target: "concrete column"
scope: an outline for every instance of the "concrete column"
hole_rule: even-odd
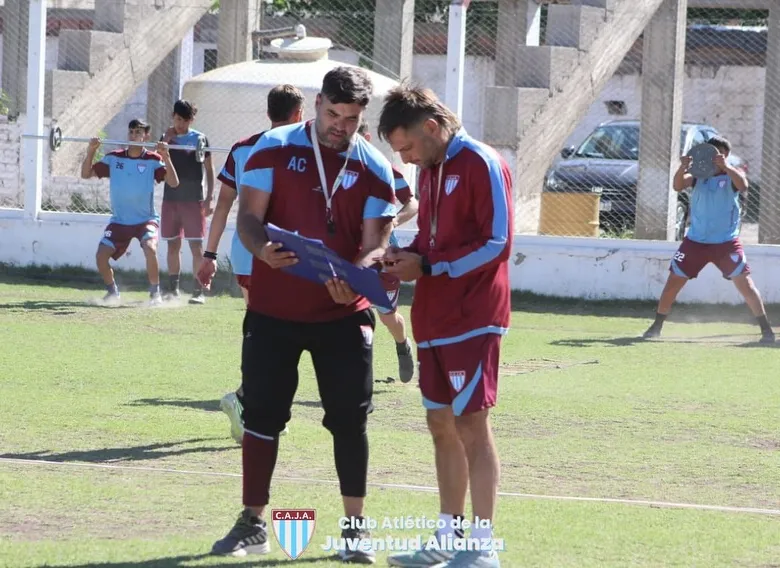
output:
[[[768,28],[768,41],[766,61],[766,88],[764,94],[764,108],[763,153],[761,183],[759,223],[759,244],[780,244],[780,93],[774,86],[780,78],[780,2],[774,0],[770,5]]]
[[[523,46],[539,46],[540,41],[541,7],[537,0],[498,0],[498,18],[496,52],[495,86],[515,86],[520,69],[518,64],[519,60],[518,47]]]
[[[680,152],[680,138],[683,109],[682,105],[687,14],[687,0],[664,0],[644,32],[642,84],[642,101],[639,172],[637,193],[635,239],[674,240],[674,223],[677,195],[672,188],[673,175],[679,165]]]
[[[415,0],[376,0],[375,6],[373,48],[373,58],[376,72],[387,75],[394,75],[402,79],[411,77],[412,73],[414,33],[414,22]]]
[[[217,59],[217,66],[220,67],[253,60],[252,32],[261,29],[262,21],[262,8],[260,0],[221,0],[220,4],[218,26]]]
[[[6,0],[3,10],[2,88],[10,99],[9,112],[17,115],[25,110],[26,102],[26,92],[28,53],[28,38],[29,0]]]
[[[185,82],[192,76],[193,62],[193,49],[194,27],[184,37],[181,43],[172,51],[168,55],[149,77],[147,88],[147,119],[152,129],[152,136],[154,140],[159,139],[171,122],[171,115],[174,102],[180,98]]]

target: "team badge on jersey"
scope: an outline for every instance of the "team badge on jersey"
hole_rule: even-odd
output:
[[[459,175],[451,175],[446,177],[445,184],[445,191],[446,195],[450,195],[456,188],[459,182]]]
[[[359,174],[357,172],[346,170],[344,174],[342,181],[342,186],[345,190],[350,188],[356,183]]]
[[[143,173],[146,171],[147,167],[145,164],[138,163],[137,166],[139,173]]]
[[[456,391],[460,392],[465,384],[466,376],[466,371],[449,371],[449,379],[452,386]]]
[[[272,514],[273,530],[280,547],[291,560],[295,560],[303,554],[313,539],[316,519],[316,510],[293,509],[289,510],[279,510],[273,509]]]

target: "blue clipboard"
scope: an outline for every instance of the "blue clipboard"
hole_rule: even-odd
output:
[[[268,239],[273,242],[280,242],[283,246],[283,250],[294,252],[300,261],[296,264],[282,269],[286,272],[311,281],[323,284],[328,280],[337,277],[347,282],[354,292],[365,297],[375,305],[388,309],[393,309],[393,305],[382,283],[378,272],[370,268],[357,266],[350,262],[343,259],[325,245],[322,241],[305,237],[298,234],[267,223],[265,227]]]

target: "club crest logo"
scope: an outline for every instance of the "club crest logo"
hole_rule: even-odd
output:
[[[732,262],[736,263],[740,262],[741,258],[739,254],[735,253],[731,253],[733,254],[730,254],[730,258],[732,261]]]
[[[350,188],[356,183],[359,174],[357,172],[346,170],[344,174],[342,181],[342,186],[345,190]]]
[[[446,195],[450,195],[456,188],[459,182],[459,175],[451,175],[446,177],[445,182],[445,191]]]
[[[297,509],[281,510],[273,509],[272,514],[272,521],[274,533],[280,547],[291,560],[295,560],[303,554],[313,539],[316,519],[316,510]]]
[[[449,371],[449,379],[452,386],[456,391],[460,392],[465,385],[466,375],[465,371]]]
[[[361,328],[361,332],[363,336],[365,344],[368,346],[371,346],[373,341],[373,329],[367,325],[362,325]]]
[[[137,164],[137,168],[139,172],[139,173],[143,173],[146,171],[147,167],[145,164],[139,164],[141,163]]]
[[[722,180],[720,180],[718,184],[719,188],[722,189],[726,186],[727,181],[724,179]]]

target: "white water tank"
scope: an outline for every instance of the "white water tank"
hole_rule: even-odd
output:
[[[305,96],[304,121],[315,116],[314,104],[325,74],[332,69],[346,64],[328,59],[328,52],[333,43],[327,38],[305,37],[305,28],[297,26],[297,37],[273,40],[264,50],[279,54],[277,59],[249,61],[222,67],[194,77],[187,81],[183,89],[182,97],[196,105],[198,111],[193,127],[206,135],[211,146],[228,148],[239,139],[249,136],[270,126],[267,116],[267,95],[272,88],[280,84],[291,84],[301,89]],[[373,83],[373,96],[366,110],[366,117],[372,137],[371,141],[405,176],[410,186],[415,187],[416,168],[404,165],[398,156],[393,153],[389,145],[379,140],[376,132],[385,93],[399,83],[383,75],[368,71]],[[217,175],[228,155],[215,152],[212,157]]]

